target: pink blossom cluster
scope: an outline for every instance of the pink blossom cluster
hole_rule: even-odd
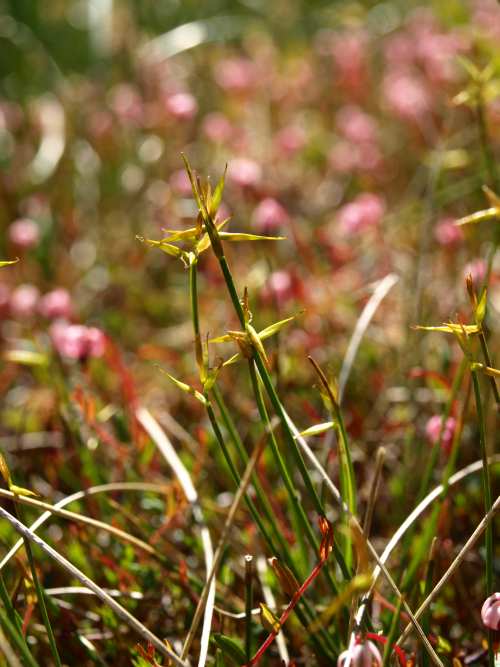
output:
[[[443,417],[440,415],[433,415],[428,421],[425,428],[425,431],[430,443],[435,446],[438,443],[443,423]],[[448,417],[444,425],[441,442],[442,449],[446,453],[450,452],[457,424],[455,417]]]
[[[102,357],[106,348],[106,338],[103,332],[99,329],[95,327],[89,327],[78,324],[71,324],[61,320],[53,323],[50,328],[50,334],[55,348],[61,356],[77,360],[83,360],[89,357]]]
[[[337,218],[339,228],[342,233],[346,235],[358,234],[379,225],[385,213],[386,207],[385,200],[379,195],[372,193],[362,193],[351,202],[342,206],[338,213]]]
[[[68,291],[63,288],[57,288],[41,296],[38,288],[31,284],[21,284],[14,289],[10,294],[8,304],[10,313],[14,318],[25,319],[34,317],[37,313],[48,319],[63,318],[67,318],[71,317],[73,310],[71,297]]]

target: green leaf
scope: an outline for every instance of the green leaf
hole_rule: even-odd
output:
[[[289,323],[294,320],[296,316],[293,316],[277,322],[267,327],[259,332],[259,338],[263,340],[269,338],[277,333]]]
[[[456,226],[462,226],[472,224],[477,224],[484,221],[494,220],[500,218],[500,209],[496,207],[492,207],[487,209],[476,212],[458,219],[455,223]]]
[[[323,423],[317,424],[310,427],[301,432],[300,431],[300,436],[307,437],[319,435],[324,433],[336,427],[335,421],[329,421]]]
[[[275,241],[280,240],[284,240],[287,238],[279,236],[280,237],[257,235],[245,233],[231,232],[219,232],[220,239],[231,242],[254,241],[262,241],[260,240],[268,241],[273,240]]]
[[[259,335],[253,327],[248,321],[245,326],[251,343],[254,348],[262,358],[268,367],[269,364],[265,350]]]
[[[181,157],[184,163],[191,185],[194,197],[197,204],[199,210],[202,211],[202,204],[198,187],[197,183],[190,165],[188,160],[185,154],[181,152]]]
[[[227,173],[227,163],[224,170],[224,171],[215,189],[211,199],[209,210],[209,214],[214,218],[220,205],[224,189],[226,173]]]
[[[7,361],[28,366],[44,366],[48,365],[48,360],[47,356],[41,353],[29,350],[13,350],[5,352],[4,359]]]
[[[31,497],[41,497],[37,493],[23,487],[22,487],[12,484],[9,485],[9,490],[16,495],[20,496]]]
[[[218,633],[213,633],[212,638],[217,647],[221,650],[223,654],[235,662],[239,666],[246,664],[246,657],[244,652],[239,643],[235,640],[225,635]]]
[[[475,318],[478,326],[481,326],[486,314],[487,300],[487,290],[485,287],[482,292],[475,310]]]
[[[189,385],[177,379],[160,367],[158,365],[158,369],[165,375],[180,389],[184,392],[193,396],[204,405],[207,406],[207,401],[203,394],[195,389]]]

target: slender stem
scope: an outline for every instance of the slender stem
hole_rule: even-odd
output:
[[[489,352],[486,339],[484,332],[481,327],[479,334],[479,339],[485,362],[488,367],[493,367],[494,365]],[[497,386],[495,377],[491,376],[488,376],[489,381],[493,392],[494,399],[498,410],[500,407],[500,394]]]
[[[398,630],[398,626],[403,598],[399,598],[397,602],[396,607],[391,622],[390,628],[387,636],[387,640],[384,647],[382,667],[388,667],[390,663],[390,658],[394,649],[394,641]],[[427,653],[424,651],[423,653],[428,660]]]
[[[252,619],[253,597],[253,556],[248,554],[245,557],[245,653],[247,662],[251,659],[252,651]]]
[[[454,378],[450,394],[443,415],[438,439],[436,443],[433,447],[423,476],[417,498],[417,502],[421,500],[427,495],[437,461],[438,456],[441,450],[442,441],[446,427],[446,423],[451,414],[454,402],[460,389],[467,365],[467,360],[463,358]]]
[[[485,513],[488,514],[492,508],[492,500],[490,476],[486,444],[485,421],[479,382],[478,376],[476,370],[472,370],[472,379],[477,412],[481,453],[483,465],[483,482]],[[493,565],[494,561],[493,538],[493,528],[492,523],[488,523],[485,532],[486,556],[486,574],[485,578],[486,586],[486,595],[489,596],[493,593]],[[494,637],[492,632],[488,630],[488,657],[489,667],[494,667],[495,661],[493,646]]]
[[[38,577],[35,563],[30,543],[26,535],[23,535],[24,544],[35,588],[38,603],[43,622],[45,627],[51,652],[57,667],[62,667],[62,666],[55,638],[45,602],[45,594]],[[15,501],[14,508],[14,514],[19,521],[22,521],[20,510]]]

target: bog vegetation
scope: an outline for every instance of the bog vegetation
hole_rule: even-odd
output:
[[[362,667],[495,665],[500,651],[500,555],[498,547],[500,316],[500,5],[494,0],[454,2],[278,2],[136,3],[109,2],[0,3],[1,86],[0,91],[0,338],[0,666],[330,665]]]

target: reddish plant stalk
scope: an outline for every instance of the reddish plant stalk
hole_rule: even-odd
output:
[[[250,661],[245,667],[252,667],[258,663],[267,649],[272,643],[302,596],[318,575],[326,562],[326,558],[317,563],[317,564],[303,583],[297,590],[279,619],[279,626],[277,630],[271,632]]]

